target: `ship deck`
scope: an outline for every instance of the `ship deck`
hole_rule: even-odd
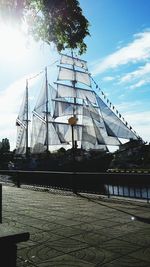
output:
[[[101,266],[108,267],[150,267],[150,213],[149,204],[145,202],[123,199],[108,198],[97,195],[83,194],[76,195],[69,191],[65,191],[34,187],[26,187],[18,188],[3,184],[3,223],[30,232],[30,240],[24,243],[18,244],[17,267],[22,267],[26,266],[31,267],[55,267],[60,266],[69,267],[97,267]]]

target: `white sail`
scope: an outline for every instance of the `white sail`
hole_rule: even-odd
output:
[[[101,144],[105,145],[105,143],[102,137],[99,133],[99,130],[98,133],[96,127],[94,127],[94,120],[91,113],[90,106],[84,102],[83,105],[83,122],[82,137],[82,141],[87,143],[87,142],[91,144],[92,146],[98,144],[98,143]],[[99,117],[98,118],[99,120]],[[85,147],[85,144],[84,145]]]
[[[20,123],[20,127],[18,124],[17,129],[17,137],[16,150],[16,154],[25,154],[26,152],[26,128],[24,128]]]
[[[98,108],[93,106],[91,102],[87,98],[87,103],[89,108],[90,116],[92,117],[94,125],[95,130],[97,133],[97,137],[98,139],[100,135],[100,141],[102,137],[103,138],[103,142],[108,145],[116,145],[114,146],[120,145],[120,142],[117,136],[109,136],[107,130],[104,120],[104,119],[101,112]]]
[[[46,151],[47,138],[46,133],[47,129],[46,127],[46,123],[45,119],[41,119],[38,115],[34,113],[33,116],[33,126],[31,140],[32,147],[31,148],[31,152],[34,153],[41,153],[45,151]],[[48,142],[49,146],[59,145],[62,143],[62,139],[55,124],[54,125],[53,121],[51,117],[49,118],[48,131]]]
[[[87,65],[86,61],[70,56],[66,55],[61,55],[61,58],[60,63],[63,64],[75,65],[76,66],[84,69],[87,70]]]
[[[91,83],[90,78],[88,73],[79,71],[77,70],[75,70],[63,67],[60,67],[58,76],[58,80],[67,80],[72,82],[73,81],[77,82],[82,83],[90,87],[91,85]]]
[[[64,143],[68,144],[68,143],[72,142],[72,130],[71,125],[68,124],[68,122],[67,117],[64,123],[63,121],[62,123],[61,118],[57,118],[57,122],[56,119],[53,123],[55,126],[55,128],[58,134],[58,136],[63,136],[63,139],[62,139]],[[77,124],[77,125],[74,126],[74,134],[75,140],[80,141],[82,140],[82,126]]]
[[[76,114],[77,115],[81,115],[82,113],[82,105],[78,104],[75,104],[68,101],[59,100],[55,100],[55,109],[53,117],[55,118],[58,117],[62,117],[63,115],[64,119],[66,115],[66,120],[68,124],[68,119],[73,115],[74,109]]]
[[[106,145],[104,144],[111,145],[119,145],[120,143],[120,142],[117,137],[112,137],[108,136],[105,125],[103,119],[98,112],[98,110],[94,107],[92,105],[88,99],[87,100],[87,105],[84,104],[83,119],[83,125],[85,125],[83,129],[83,141],[85,137],[87,139],[85,140],[95,145]]]
[[[22,106],[21,104],[20,110],[18,116],[16,120],[17,131],[17,135],[16,150],[16,154],[25,154],[26,152],[26,137],[27,131],[26,133],[27,125],[27,104],[26,91],[23,98]]]
[[[136,134],[129,129],[113,112],[102,100],[97,94],[96,98],[97,98],[98,105],[101,111],[105,125],[108,135],[112,136],[116,136],[119,138],[130,139],[130,138],[134,139],[138,139],[137,138]]]
[[[57,83],[58,96],[64,98],[77,98],[86,100],[88,98],[92,103],[96,103],[96,100],[95,93],[91,90],[79,88],[78,87],[74,88],[71,86],[63,84]]]
[[[33,115],[32,131],[31,140],[31,153],[42,153],[46,150],[46,146],[45,142],[46,138],[46,124],[44,120],[42,120],[34,114]]]
[[[53,117],[53,115],[55,111],[55,101],[52,100],[57,98],[56,97],[58,94],[57,90],[53,87],[54,86],[49,85],[49,96],[50,94],[49,99],[49,111],[51,116]]]
[[[115,136],[116,137],[110,136],[108,135],[105,127],[102,127],[102,123],[100,123],[96,121],[94,121],[95,126],[96,128],[97,134],[97,138],[99,138],[99,136],[102,137],[104,144],[110,145],[112,146],[116,146],[120,145],[120,143],[119,139]]]

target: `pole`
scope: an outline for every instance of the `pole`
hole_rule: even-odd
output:
[[[46,150],[47,154],[49,150],[49,134],[48,130],[49,132],[48,121],[48,86],[47,71],[47,67],[45,67],[45,79],[46,85],[45,83],[46,89]]]
[[[72,82],[73,88],[75,91],[76,94],[76,75],[74,63],[73,63],[72,67],[74,74],[74,80]],[[76,119],[76,97],[74,97],[74,102],[73,111],[73,115]],[[72,136],[73,136],[72,140],[73,144],[72,142],[73,146],[72,144],[73,151],[75,149],[75,145],[74,134],[74,130],[72,125]],[[72,58],[73,60],[73,51],[71,51]]]
[[[28,108],[29,110],[28,105],[28,80],[26,80],[26,157],[27,159],[29,154],[28,141],[28,130],[29,130],[28,128],[29,124],[28,126],[29,121],[28,114],[29,111]]]
[[[74,155],[74,150],[75,146],[74,141],[74,125],[71,125],[72,133],[72,145],[73,153]]]

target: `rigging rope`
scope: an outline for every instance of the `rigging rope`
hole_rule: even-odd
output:
[[[41,71],[33,76],[32,76],[28,78],[27,79],[27,80],[31,80],[37,77],[43,73],[45,72],[45,67],[44,70]],[[49,65],[45,66],[49,68],[58,62],[58,60],[55,61]]]

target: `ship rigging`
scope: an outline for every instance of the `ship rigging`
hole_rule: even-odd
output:
[[[60,63],[58,66],[58,76],[54,86],[50,85],[48,81],[47,68],[45,68],[45,85],[36,104],[32,113],[32,130],[30,142],[30,154],[38,154],[50,151],[56,151],[62,147],[66,149],[74,148],[79,149],[90,150],[92,149],[97,150],[108,151],[108,146],[118,146],[121,144],[121,140],[138,139],[140,138],[132,128],[115,108],[109,100],[105,103],[99,95],[93,88],[92,84],[95,83],[96,87],[98,87],[91,75],[89,74],[86,61],[77,58],[72,55],[70,56],[61,54]],[[28,90],[28,82],[27,80],[25,97],[16,121],[17,129],[17,137],[16,154],[26,155],[27,158],[29,154],[29,125]]]

